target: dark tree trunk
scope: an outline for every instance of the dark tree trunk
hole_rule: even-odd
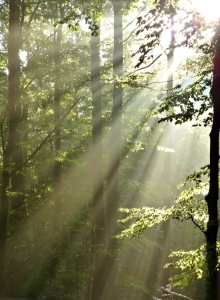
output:
[[[216,268],[218,262],[217,243],[217,236],[219,224],[218,217],[218,194],[219,188],[218,177],[219,169],[218,165],[219,161],[219,140],[220,118],[220,74],[215,74],[215,70],[217,67],[215,63],[220,63],[214,59],[214,67],[213,81],[211,93],[212,94],[214,111],[212,128],[210,134],[210,182],[209,193],[206,198],[208,207],[208,211],[209,219],[206,233],[207,253],[207,258],[210,281],[210,300],[215,300],[220,299],[220,286],[219,273]],[[220,44],[220,36],[216,43],[216,57],[219,55],[217,47],[218,48]]]
[[[25,145],[28,141],[28,116],[29,106],[26,102],[24,105],[23,103],[22,116],[22,121],[24,128],[24,129],[22,133],[22,138],[25,143]],[[24,161],[27,157],[27,151],[25,147],[23,149],[23,159]],[[26,188],[26,185],[25,186]]]
[[[8,69],[9,73],[8,78],[8,102],[7,106],[8,114],[8,128],[9,126],[8,138],[3,154],[2,186],[1,195],[0,218],[0,295],[4,295],[4,288],[5,284],[4,280],[5,262],[5,249],[7,237],[7,221],[9,205],[9,197],[7,193],[11,182],[11,191],[17,193],[11,200],[11,206],[14,210],[21,206],[24,195],[24,179],[21,170],[13,175],[10,182],[9,174],[11,169],[19,166],[22,162],[22,147],[19,145],[21,138],[18,128],[20,124],[21,120],[20,88],[20,60],[19,56],[20,40],[20,33],[19,29],[20,23],[20,10],[19,1],[10,0],[9,5],[9,21],[8,44]]]
[[[119,171],[121,148],[121,134],[122,112],[123,89],[117,79],[114,83],[112,115],[110,149],[110,153],[108,177],[107,176],[108,183],[106,199],[106,237],[107,235],[106,244],[107,256],[105,262],[106,283],[104,297],[101,299],[111,300],[116,299],[115,289],[116,273],[117,241],[114,237],[117,233],[117,210],[120,197],[118,189]],[[113,2],[114,16],[114,42],[113,65],[114,74],[119,78],[122,76],[123,64],[123,56],[122,15],[121,11],[122,3],[120,0],[114,0]]]
[[[21,120],[21,114],[20,91],[20,60],[19,56],[20,42],[19,21],[20,15],[20,10],[19,1],[10,1],[9,31],[8,40],[8,66],[9,74],[8,78],[9,82],[8,105],[9,129],[7,152],[8,150],[11,162],[11,167],[16,168],[21,164],[23,159],[22,154],[22,148],[19,144],[21,140],[21,135],[19,131],[19,127]],[[16,209],[20,207],[24,198],[24,180],[22,170],[14,174],[11,179],[11,191],[17,194],[11,198],[11,208]]]
[[[7,191],[9,184],[9,179],[7,169],[10,163],[10,158],[8,154],[6,149],[3,154],[3,160],[2,181],[1,199],[0,216],[0,296],[4,296],[4,292],[5,282],[4,278],[5,268],[5,250],[7,238],[7,222],[9,203],[9,199],[7,195]]]
[[[217,249],[217,234],[219,225],[218,220],[218,171],[219,149],[219,120],[220,112],[218,107],[218,115],[215,107],[215,103],[214,104],[214,116],[212,129],[210,135],[210,190],[208,200],[208,211],[209,217],[208,226],[206,234],[207,250],[207,258],[210,280],[210,299],[215,300],[219,299],[220,296],[218,288],[218,282],[219,272],[217,272],[216,268],[218,260]],[[215,102],[215,99],[220,102],[220,97],[217,98],[213,97]]]
[[[92,102],[93,106],[92,117],[92,160],[93,196],[93,269],[94,267],[93,275],[92,300],[102,299],[102,293],[104,289],[103,272],[104,265],[103,264],[104,249],[105,243],[105,220],[103,192],[103,182],[102,159],[102,121],[101,98],[102,88],[100,80],[100,35],[96,36],[98,37],[92,36],[91,39],[91,67],[92,89]]]
[[[218,221],[218,172],[219,150],[219,138],[220,104],[220,85],[219,88],[219,94],[213,95],[214,105],[214,115],[212,129],[210,135],[210,185],[209,196],[207,200],[209,217],[208,226],[206,234],[207,250],[207,258],[210,280],[210,299],[215,300],[219,299],[220,296],[218,288],[218,282],[219,272],[217,272],[216,268],[218,260],[217,249],[217,236],[219,224]]]
[[[19,126],[21,122],[21,114],[20,91],[20,59],[19,55],[20,43],[20,32],[19,28],[20,24],[20,1],[14,1],[10,1],[9,23],[8,46],[8,67],[9,73],[8,78],[9,82],[8,103],[9,130],[8,141],[8,149],[11,161],[11,167],[16,168],[21,164],[23,160],[22,147],[20,144],[21,140],[21,134],[19,130]],[[11,199],[11,208],[16,209],[20,207],[24,198],[24,177],[22,173],[22,169],[21,169],[11,177],[11,191],[15,193]]]
[[[60,72],[61,64],[60,49],[61,45],[62,31],[62,24],[60,24],[54,37],[54,54],[55,72],[55,76],[54,99],[54,126],[60,121],[61,113],[61,76]],[[55,210],[55,214],[59,214],[61,207],[61,202],[59,190],[59,186],[61,178],[61,172],[62,164],[58,157],[60,156],[61,144],[61,125],[59,124],[55,130],[55,159],[53,172],[55,188],[57,190],[54,201]],[[62,6],[63,0],[59,0],[58,3],[60,17],[61,21],[64,17],[64,7]]]
[[[49,275],[50,279],[55,280],[57,271],[57,266],[59,262],[59,255],[56,250],[57,241],[60,237],[60,223],[61,203],[60,186],[61,178],[62,164],[59,159],[61,148],[61,124],[59,123],[61,115],[61,75],[60,71],[61,65],[61,58],[60,53],[61,49],[62,29],[62,24],[59,24],[54,37],[54,61],[55,73],[54,96],[54,126],[56,126],[54,134],[55,136],[55,158],[53,171],[54,187],[55,191],[54,196],[54,217],[53,221],[54,243],[52,247],[52,255],[49,270]],[[56,2],[59,12],[59,16],[61,20],[64,18],[64,7],[62,6],[63,0],[59,0]],[[55,300],[56,296],[54,294],[53,299]],[[57,127],[56,124],[60,124]]]

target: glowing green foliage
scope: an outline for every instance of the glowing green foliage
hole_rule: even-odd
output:
[[[159,115],[160,119],[159,123],[160,122],[169,121],[173,121],[177,124],[181,124],[189,121],[196,120],[195,126],[201,126],[202,123],[205,126],[211,125],[213,112],[211,111],[212,105],[211,98],[209,94],[209,90],[211,85],[211,70],[202,72],[196,81],[189,85],[185,88],[181,88],[181,84],[175,87],[172,94],[168,97],[162,100],[160,105],[152,112],[148,116]]]
[[[202,245],[202,246],[195,250],[185,251],[178,251],[172,252],[172,254],[168,257],[174,258],[178,258],[178,260],[174,262],[166,264],[165,268],[171,267],[175,269],[179,269],[182,270],[181,275],[177,275],[173,276],[170,280],[171,281],[173,286],[178,286],[182,288],[190,284],[190,282],[196,278],[201,279],[206,273],[206,249],[205,245]]]
[[[206,263],[207,255],[206,246],[205,244],[196,249],[197,250],[183,251],[184,250],[172,252],[169,257],[172,258],[179,259],[165,265],[165,268],[171,267],[175,269],[178,269],[182,271],[180,275],[176,275],[169,279],[171,281],[173,286],[177,286],[181,288],[182,288],[188,285],[192,282],[192,280],[204,278],[207,274],[207,267]],[[218,267],[216,268],[219,268],[220,258],[220,242],[217,242],[218,260]]]
[[[56,26],[59,24],[67,24],[67,25],[71,30],[75,31],[79,31],[80,27],[80,21],[84,19],[89,28],[91,32],[91,35],[96,36],[98,35],[98,23],[101,18],[102,9],[103,1],[94,1],[89,3],[89,4],[83,1],[74,6],[65,18],[62,20],[55,22],[54,26]]]
[[[187,177],[186,181],[180,184],[179,187],[185,186],[188,182],[192,182],[195,184],[187,189],[182,191],[179,197],[175,200],[174,205],[170,208],[165,207],[156,209],[152,207],[132,208],[133,209],[120,208],[119,211],[128,214],[127,217],[119,221],[121,223],[126,223],[132,219],[136,219],[134,223],[130,225],[129,229],[122,230],[124,231],[116,237],[121,239],[126,237],[131,238],[135,236],[139,236],[142,232],[155,225],[156,224],[163,222],[169,219],[169,218],[176,219],[181,221],[190,219],[203,233],[206,229],[208,218],[207,206],[206,204],[205,197],[208,193],[209,184],[208,180],[203,181],[201,180],[202,176],[206,176],[209,175],[209,166],[204,166],[199,172],[195,172]]]
[[[171,215],[171,211],[170,209],[162,208],[157,209],[148,207],[144,207],[140,208],[136,208],[128,209],[122,208],[118,210],[129,214],[127,217],[119,221],[119,222],[124,223],[128,222],[131,219],[136,218],[136,220],[128,229],[124,230],[121,234],[117,235],[117,238],[121,239],[127,237],[132,238],[130,237],[139,236],[144,231],[149,228],[155,225],[164,221],[168,220]]]

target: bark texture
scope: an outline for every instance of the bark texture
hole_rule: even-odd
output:
[[[208,207],[208,212],[209,218],[208,225],[206,233],[207,251],[207,258],[210,281],[210,295],[209,299],[214,300],[220,299],[220,288],[219,271],[216,269],[218,261],[217,244],[217,236],[219,224],[218,217],[218,197],[219,185],[218,181],[219,165],[219,140],[220,118],[220,74],[216,73],[218,61],[215,59],[219,56],[220,36],[218,36],[216,43],[216,51],[215,56],[213,60],[214,64],[213,77],[213,82],[211,92],[213,100],[213,105],[214,111],[212,128],[210,134],[210,184],[209,193],[206,198]]]

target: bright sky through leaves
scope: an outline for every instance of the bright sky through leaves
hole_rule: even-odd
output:
[[[210,21],[220,19],[220,0],[207,0],[209,1],[203,0],[192,0],[193,6],[198,9],[199,12],[206,17],[207,21]]]

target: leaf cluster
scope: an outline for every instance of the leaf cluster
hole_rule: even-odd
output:
[[[98,24],[100,20],[102,11],[102,3],[99,1],[97,4],[95,0],[95,2],[89,4],[89,5],[85,3],[83,4],[76,4],[67,15],[62,20],[55,22],[54,27],[55,27],[59,24],[67,24],[68,28],[72,30],[73,31],[79,31],[80,27],[80,21],[84,19],[86,24],[88,24],[88,28],[90,29],[92,37],[93,36],[98,36],[99,27]]]
[[[186,88],[182,88],[181,85],[177,85],[172,91],[172,94],[168,97],[162,99],[162,103],[152,112],[149,115],[149,117],[155,115],[161,116],[159,122],[170,121],[170,122],[175,121],[175,124],[181,124],[189,121],[196,120],[193,126],[201,126],[202,124],[206,127],[211,125],[213,114],[211,110],[212,108],[212,101],[211,97],[208,92],[211,86],[211,70],[203,72],[193,83],[189,84]]]
[[[179,270],[178,269],[182,271],[180,275],[175,275],[169,279],[171,280],[173,286],[184,288],[186,286],[191,284],[193,280],[198,279],[204,278],[207,274],[208,270],[207,269],[207,253],[206,244],[203,244],[198,248],[194,250],[186,251],[181,250],[172,252],[169,256],[171,258],[179,259],[165,265],[165,269],[169,267]],[[218,264],[217,268],[219,269],[220,257],[220,242],[217,242]]]
[[[137,26],[140,28],[136,31],[136,35],[139,35],[140,33],[147,32],[144,36],[144,39],[148,40],[147,41],[147,43],[140,46],[139,49],[131,56],[139,55],[138,63],[137,63],[135,67],[138,68],[147,61],[152,60],[154,56],[153,57],[152,51],[155,47],[159,45],[160,41],[160,37],[163,31],[166,27],[165,23],[165,19],[161,16],[161,18],[159,13],[156,9],[152,9],[145,17],[141,17],[141,16],[137,18]]]
[[[171,258],[178,258],[178,260],[167,264],[166,263],[165,268],[171,267],[175,269],[179,269],[182,271],[180,275],[175,275],[169,280],[171,281],[173,286],[177,286],[182,288],[188,285],[196,278],[201,279],[206,272],[206,248],[205,244],[196,249],[197,250],[184,251],[182,250],[173,252],[168,256]]]
[[[130,209],[122,208],[119,209],[120,212],[124,212],[129,214],[127,217],[119,221],[121,223],[125,223],[134,218],[136,219],[135,223],[132,224],[129,228],[125,230],[120,234],[116,236],[118,239],[122,239],[127,237],[131,238],[137,236],[141,234],[147,229],[158,223],[164,222],[164,221],[168,220],[171,215],[171,211],[170,209],[162,208],[157,209],[150,207],[142,207],[140,208],[134,208]]]
[[[163,207],[161,208],[145,207],[128,209],[126,208],[120,208],[119,211],[128,214],[128,216],[118,222],[122,223],[126,223],[132,219],[136,219],[134,223],[130,225],[128,229],[123,230],[121,234],[117,235],[117,238],[121,239],[126,237],[131,238],[139,235],[149,228],[159,223],[164,222],[170,218],[182,221],[190,219],[202,232],[205,232],[207,225],[208,220],[207,205],[205,200],[205,196],[208,192],[209,184],[208,180],[202,181],[201,179],[203,175],[205,176],[209,175],[209,167],[205,165],[199,172],[195,172],[187,177],[186,181],[178,186],[180,187],[186,185],[187,182],[192,182],[195,184],[193,186],[181,192],[181,195],[175,200],[174,205],[170,208]]]

